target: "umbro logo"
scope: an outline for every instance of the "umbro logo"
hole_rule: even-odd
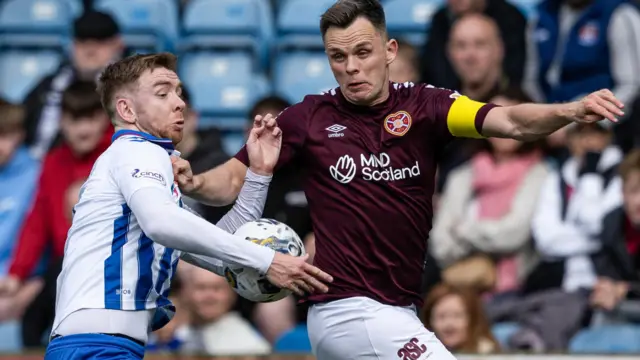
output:
[[[342,137],[344,136],[344,133],[342,133],[346,128],[347,127],[337,124],[335,124],[325,129],[331,133],[328,136],[329,138]]]

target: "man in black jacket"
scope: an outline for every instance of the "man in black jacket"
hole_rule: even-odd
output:
[[[75,20],[73,27],[74,34],[71,57],[66,61],[52,74],[43,78],[27,96],[24,102],[27,112],[25,121],[26,131],[25,143],[36,158],[42,158],[57,141],[59,130],[61,93],[76,79],[85,80],[94,80],[106,65],[122,56],[124,49],[124,44],[120,36],[120,29],[114,19],[109,14],[93,11],[88,11]]]
[[[604,317],[606,322],[617,321],[640,321],[640,174],[640,148],[629,154],[620,165],[620,172],[623,182],[623,207],[613,210],[604,218],[601,238],[602,244],[602,254],[596,262],[596,266],[599,277],[598,281],[593,290],[590,301],[593,308],[603,311]]]
[[[460,81],[453,68],[447,56],[447,47],[449,36],[453,23],[461,16],[472,13],[481,13],[494,20],[498,27],[505,46],[505,57],[503,63],[503,71],[510,83],[516,85],[520,84],[523,78],[526,58],[526,31],[527,21],[523,14],[513,5],[504,0],[448,0],[448,4],[439,9],[433,16],[430,26],[428,39],[423,52],[424,56],[421,70],[423,82],[437,86],[452,89],[459,89]]]

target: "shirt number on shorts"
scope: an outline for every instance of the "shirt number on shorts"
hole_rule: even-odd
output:
[[[413,338],[402,347],[398,350],[397,354],[400,359],[405,360],[416,360],[427,351],[427,347],[419,342],[418,338]]]

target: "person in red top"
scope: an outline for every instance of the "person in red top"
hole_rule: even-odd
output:
[[[66,211],[67,189],[75,182],[88,176],[95,161],[110,144],[113,130],[108,117],[102,107],[93,82],[76,81],[62,95],[61,145],[53,149],[46,156],[43,163],[36,196],[32,208],[26,218],[9,267],[8,276],[0,280],[0,296],[9,297],[15,294],[20,288],[22,283],[32,275],[47,249],[51,249],[51,264],[58,264],[63,255],[68,230],[71,224],[70,219]],[[45,275],[45,286],[40,295],[55,298],[55,280],[58,272],[50,270]],[[45,315],[38,318],[47,322]],[[53,305],[56,301],[50,300],[49,304]],[[41,336],[37,338],[38,343]]]
[[[298,164],[311,214],[316,249],[314,264],[333,276],[328,292],[309,294],[308,328],[310,341],[318,360],[411,359],[453,359],[452,355],[419,320],[415,309],[421,305],[420,281],[432,217],[432,199],[437,161],[444,147],[456,137],[475,137],[492,136],[528,140],[543,137],[572,122],[593,122],[608,118],[614,122],[622,113],[622,105],[608,89],[591,94],[581,101],[555,105],[525,104],[502,107],[476,102],[456,92],[418,84],[389,82],[389,64],[394,61],[398,49],[397,42],[387,35],[384,10],[378,0],[343,0],[336,3],[321,16],[320,26],[329,63],[339,87],[321,95],[308,95],[303,101],[284,110],[276,119],[283,136],[278,168],[290,163]],[[194,177],[186,160],[174,159],[174,172],[183,192],[192,198],[211,203],[231,202],[237,196],[248,166],[246,149],[242,149],[235,157],[219,167]],[[306,290],[302,282],[295,281],[287,285],[300,293]],[[255,121],[273,123],[274,119],[268,116]]]

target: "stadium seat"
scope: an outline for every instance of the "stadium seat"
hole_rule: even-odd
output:
[[[72,10],[67,2],[58,0],[6,0],[0,3],[0,47],[31,48],[53,47],[62,49],[68,43],[73,17]]]
[[[82,1],[83,0],[60,0],[66,2],[70,8],[72,14],[74,19],[78,17],[83,13],[84,7]]]
[[[246,143],[245,137],[245,133],[239,130],[237,131],[228,133],[223,135],[222,142],[223,150],[228,154],[233,155],[237,153],[242,147]]]
[[[111,14],[116,20],[121,28],[125,42],[129,46],[135,48],[148,48],[157,51],[173,50],[174,44],[177,41],[179,33],[178,28],[178,13],[177,4],[171,0],[98,0],[94,6],[96,10],[104,11]]]
[[[262,64],[267,62],[272,36],[272,17],[269,3],[261,0],[192,0],[186,7],[183,17],[183,38],[180,45],[180,51],[188,51],[194,49],[246,49],[250,50],[259,56]]]
[[[298,325],[297,327],[287,332],[277,339],[274,345],[273,349],[275,353],[306,354],[311,353],[311,345],[309,339],[306,325]]]
[[[388,0],[382,4],[384,5],[388,31],[393,36],[401,37],[415,45],[419,45],[423,44],[426,38],[428,28],[434,13],[444,4],[444,0]]]
[[[269,93],[270,87],[264,76],[256,73],[252,70],[252,57],[242,52],[219,53],[213,52],[196,52],[183,54],[179,63],[179,72],[182,79],[192,94],[192,103],[195,109],[201,113],[200,127],[214,126],[224,129],[244,129],[247,113],[249,109],[257,99]]]
[[[334,78],[325,54],[321,52],[291,52],[280,54],[276,61],[274,75],[274,85],[276,93],[294,103],[303,99],[306,94],[318,94],[338,86]]]
[[[308,48],[323,48],[322,39],[320,35],[319,23],[322,13],[336,2],[333,0],[315,0],[311,1],[305,0],[288,0],[282,4],[277,19],[277,28],[278,40],[277,45],[281,48],[287,47]]]
[[[525,16],[529,19],[535,18],[537,13],[537,7],[541,2],[543,0],[510,0],[509,2],[511,3],[521,10]]]
[[[508,342],[510,337],[520,329],[520,325],[516,323],[510,323],[504,322],[506,323],[498,323],[493,325],[491,329],[492,333],[502,348],[508,348]]]
[[[19,322],[15,321],[9,321],[0,323],[0,339],[2,339],[0,342],[0,353],[18,353],[22,351],[22,347],[21,326]]]
[[[42,77],[51,73],[58,67],[62,58],[59,52],[53,51],[34,51],[13,50],[0,52],[0,97],[4,98],[12,102],[22,102],[24,98],[40,80]]]
[[[570,353],[595,354],[623,354],[640,353],[640,326],[634,325],[609,325],[605,326],[600,326],[583,330],[578,333],[570,342],[569,349]]]

